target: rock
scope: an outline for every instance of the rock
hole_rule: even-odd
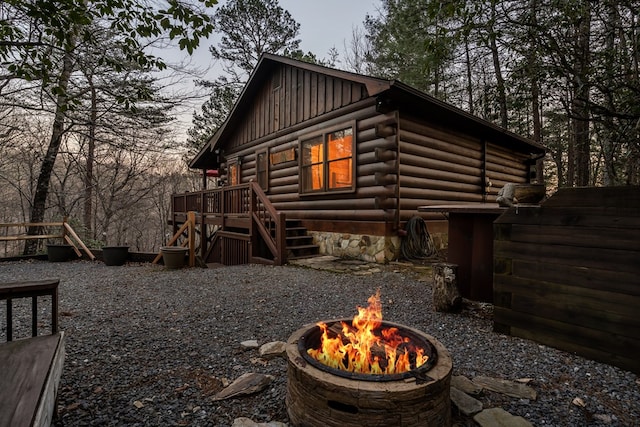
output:
[[[254,339],[250,340],[246,340],[241,342],[240,344],[241,348],[245,350],[254,349],[259,347],[259,343]]]
[[[611,416],[606,414],[595,414],[594,413],[593,418],[598,420],[606,424],[608,424],[612,423],[613,420]]]
[[[472,419],[482,427],[534,427],[531,423],[525,419],[519,416],[514,416],[501,408],[490,408],[482,411],[474,416]]]
[[[240,417],[235,419],[231,427],[287,427],[287,424],[279,422],[273,421],[265,423],[258,423],[254,421],[249,418],[244,417]]]
[[[480,376],[473,379],[474,383],[488,390],[494,391],[508,396],[533,400],[536,400],[537,394],[534,389],[526,385],[512,381],[481,376]]]
[[[479,412],[482,411],[483,407],[482,402],[470,396],[454,387],[450,387],[450,396],[451,400],[458,409],[465,415],[470,416]]]
[[[286,343],[281,341],[273,341],[275,342],[266,343],[261,346],[259,350],[260,356],[265,359],[272,359],[278,357],[284,357],[286,353]]]
[[[466,377],[461,375],[457,376],[451,376],[451,387],[454,387],[468,394],[473,395],[479,395],[482,391],[482,387],[476,384]]]
[[[239,377],[232,383],[213,397],[214,401],[222,400],[234,397],[247,395],[259,392],[265,388],[274,378],[274,376],[255,373],[245,373]]]

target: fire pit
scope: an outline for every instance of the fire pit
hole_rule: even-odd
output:
[[[450,355],[444,346],[431,336],[410,327],[382,320],[379,293],[369,299],[369,309],[358,308],[359,313],[350,324],[348,319],[333,320],[305,326],[292,334],[288,341],[287,350],[288,363],[287,408],[291,423],[295,426],[315,427],[328,426],[449,426],[451,422],[449,390],[452,364]],[[356,337],[359,331],[369,338]],[[358,352],[367,353],[364,360]]]

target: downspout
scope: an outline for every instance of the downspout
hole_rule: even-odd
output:
[[[481,179],[482,203],[487,203],[487,195],[489,187],[488,182],[489,180],[487,176],[487,142],[483,137],[481,140],[481,159],[482,163],[481,170]]]
[[[394,117],[396,124],[395,140],[396,148],[396,169],[395,171],[397,179],[396,192],[395,196],[396,198],[396,210],[393,227],[396,232],[400,229],[400,216],[401,208],[400,187],[401,183],[400,166],[400,126],[399,111],[397,108],[394,113]]]

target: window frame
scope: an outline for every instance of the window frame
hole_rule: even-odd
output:
[[[305,134],[298,138],[298,161],[299,177],[298,194],[302,197],[321,195],[353,193],[356,191],[356,171],[357,167],[356,158],[356,137],[357,133],[356,122],[357,121],[353,120],[321,130]],[[352,132],[351,151],[351,161],[352,165],[351,178],[351,187],[342,187],[333,189],[329,188],[329,164],[337,159],[328,160],[328,145],[327,143],[328,135],[337,131],[349,129],[350,128]],[[322,167],[323,175],[323,189],[306,191],[304,189],[304,172],[305,166],[310,166],[304,164],[303,148],[305,143],[321,136],[321,142],[323,153]]]

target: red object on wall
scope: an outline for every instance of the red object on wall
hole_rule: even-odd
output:
[[[207,169],[206,172],[206,176],[211,177],[219,177],[219,170],[215,169]]]

